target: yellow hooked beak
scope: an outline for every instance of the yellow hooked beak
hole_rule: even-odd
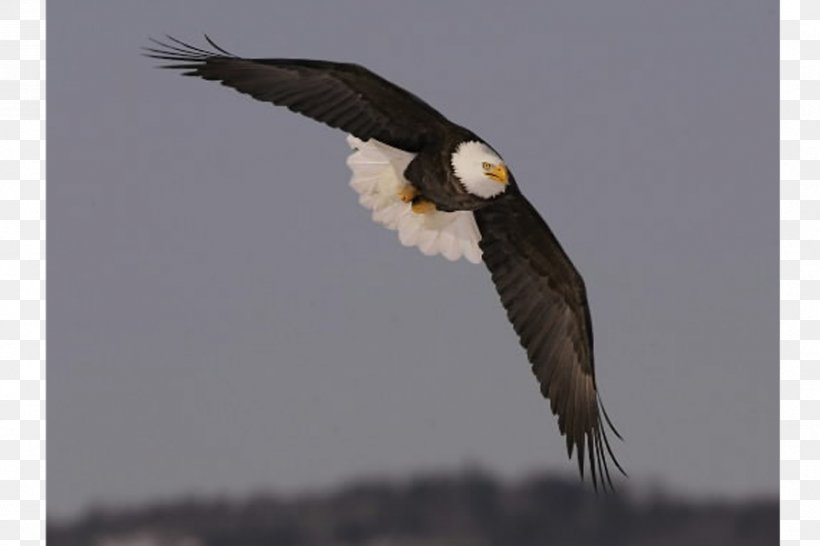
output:
[[[508,171],[506,167],[503,163],[498,164],[490,166],[490,168],[486,169],[486,175],[493,180],[502,184],[508,184]]]

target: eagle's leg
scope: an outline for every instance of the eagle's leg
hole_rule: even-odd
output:
[[[416,198],[418,194],[418,190],[414,186],[410,184],[405,184],[398,192],[398,196],[403,203],[408,203],[412,202]]]
[[[411,209],[414,213],[419,214],[425,214],[430,213],[436,210],[436,205],[432,202],[421,196],[416,196],[412,201]]]
[[[414,213],[423,214],[437,210],[435,204],[423,197],[418,191],[416,187],[410,184],[406,184],[398,190],[398,196],[401,201],[405,203],[411,203],[411,208]]]

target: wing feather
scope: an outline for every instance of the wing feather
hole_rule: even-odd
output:
[[[181,71],[185,75],[216,81],[259,100],[281,106],[352,134],[364,141],[372,138],[400,149],[412,152],[418,152],[425,143],[440,137],[442,130],[452,124],[442,115],[418,97],[361,66],[355,64],[301,59],[276,59],[242,58],[227,52],[205,36],[213,50],[196,47],[169,36],[166,42],[153,40],[154,47],[144,47],[146,56],[168,62],[162,67]]]
[[[474,212],[481,235],[480,243],[485,263],[490,271],[501,300],[527,354],[544,396],[549,399],[552,412],[558,416],[558,428],[566,437],[568,455],[572,457],[573,450],[577,451],[579,470],[582,476],[587,458],[593,485],[613,488],[608,466],[609,461],[623,472],[609,445],[607,427],[620,437],[605,414],[595,383],[592,330],[584,282],[547,225],[525,198],[515,190],[487,206]]]

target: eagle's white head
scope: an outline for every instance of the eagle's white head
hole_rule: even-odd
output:
[[[500,157],[486,144],[476,141],[466,141],[459,144],[451,157],[451,164],[455,174],[465,189],[470,193],[479,197],[487,199],[497,196],[506,190],[509,179],[509,175],[506,167]]]

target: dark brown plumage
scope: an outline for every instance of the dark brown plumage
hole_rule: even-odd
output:
[[[501,301],[526,351],[534,373],[566,439],[569,457],[575,448],[582,477],[587,459],[594,486],[613,487],[607,462],[611,461],[623,472],[613,454],[606,433],[607,426],[619,437],[601,404],[595,379],[592,327],[584,282],[545,222],[524,197],[510,173],[507,192],[485,199],[468,193],[453,175],[448,159],[459,144],[471,140],[482,141],[470,131],[451,122],[418,97],[358,65],[305,59],[244,59],[227,52],[208,39],[214,51],[201,49],[169,37],[167,43],[155,41],[156,47],[146,48],[148,57],[172,62],[162,67],[181,70],[183,74],[218,81],[256,99],[283,106],[335,128],[339,128],[364,141],[372,139],[416,155],[404,172],[404,176],[441,210],[472,210],[481,236],[479,244]]]
[[[394,147],[419,154],[407,169],[406,176],[443,210],[463,210],[477,208],[485,203],[467,193],[450,174],[449,164],[440,162],[443,149],[448,156],[461,141],[479,138],[470,131],[451,122],[420,98],[357,64],[305,59],[248,59],[238,57],[226,51],[207,38],[216,51],[207,51],[168,37],[171,43],[155,42],[158,47],[145,48],[148,57],[173,62],[160,68],[181,70],[182,74],[219,82],[255,99],[281,106],[351,134],[363,140],[374,139]]]
[[[421,99],[359,65],[353,64],[301,59],[244,59],[229,53],[210,41],[216,52],[203,50],[168,37],[174,44],[156,43],[160,48],[145,48],[149,57],[174,62],[162,68],[182,70],[184,75],[218,81],[258,100],[273,103],[350,133],[363,140],[372,138],[401,149],[418,152],[426,141],[440,138],[449,123],[443,116]]]
[[[597,484],[599,479],[611,487],[612,483],[607,464],[607,455],[623,473],[611,450],[602,417],[617,435],[600,403],[595,381],[592,327],[584,282],[547,225],[522,194],[514,192],[506,194],[489,206],[475,211],[475,217],[482,235],[480,242],[484,261],[490,271],[503,305],[527,354],[544,396],[550,400],[552,412],[558,416],[559,430],[566,435],[568,455],[576,448],[580,473],[584,474],[584,458],[588,455],[593,483]]]

